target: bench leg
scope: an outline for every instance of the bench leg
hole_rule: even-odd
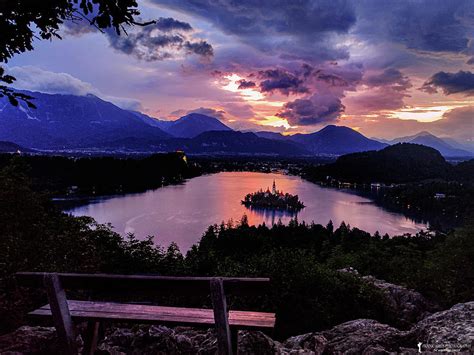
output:
[[[233,355],[232,349],[230,329],[229,327],[227,310],[226,299],[222,279],[218,278],[215,278],[210,280],[210,290],[214,313],[214,318],[217,332],[218,350],[218,355]]]
[[[233,354],[234,355],[238,355],[238,329],[236,328],[232,328],[231,331],[231,343]]]
[[[100,323],[96,321],[89,321],[87,324],[87,328],[84,341],[84,347],[82,353],[84,355],[92,355],[94,354],[97,347],[99,332]]]
[[[53,273],[54,274],[44,274],[43,282],[46,290],[51,310],[53,320],[58,336],[59,340],[62,344],[62,353],[69,355],[77,355],[78,351],[76,341],[75,330],[69,310],[65,292],[60,282],[58,275]]]

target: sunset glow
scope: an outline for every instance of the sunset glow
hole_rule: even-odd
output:
[[[311,133],[329,124],[356,127],[361,133],[386,138],[417,133],[421,129],[464,140],[457,132],[464,132],[472,125],[467,117],[474,117],[474,82],[472,49],[474,26],[469,16],[472,11],[472,2],[457,0],[448,5],[426,6],[423,1],[407,3],[403,6],[395,2],[380,6],[375,2],[350,2],[343,6],[339,3],[323,2],[315,8],[308,1],[294,8],[287,1],[275,6],[265,2],[243,3],[198,1],[199,7],[187,1],[174,2],[154,0],[139,3],[142,19],[166,19],[168,27],[131,29],[127,40],[108,33],[104,36],[92,29],[66,22],[64,41],[39,42],[34,52],[17,55],[8,63],[11,73],[17,77],[17,88],[55,93],[93,94],[127,109],[137,110],[163,120],[175,119],[187,112],[198,110],[209,113],[219,110],[218,116],[235,129]],[[80,62],[51,57],[50,53],[77,53],[84,50],[92,55],[81,56]],[[439,124],[440,120],[456,125],[456,129],[448,130],[449,124]],[[341,21],[334,21],[332,13],[338,13]],[[252,31],[245,31],[247,25],[252,23]]]

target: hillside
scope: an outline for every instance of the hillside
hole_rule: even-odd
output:
[[[381,149],[387,146],[386,144],[368,138],[354,130],[348,127],[329,125],[317,132],[309,134],[297,134],[288,137],[288,139],[301,144],[308,150],[314,154],[331,154],[338,155],[364,151]]]
[[[78,148],[85,146],[94,146],[108,140],[132,137],[139,139],[166,138],[170,136],[158,127],[153,127],[143,122],[135,115],[93,95],[81,96],[25,92],[35,98],[36,109],[32,109],[21,103],[16,107],[9,104],[6,98],[0,99],[0,140],[10,141],[29,148],[48,149]]]
[[[11,142],[4,141],[0,141],[0,153],[14,153],[19,151],[22,152],[32,152],[32,150],[19,145]]]
[[[419,132],[418,134],[410,136],[402,137],[395,139],[390,142],[391,144],[402,143],[411,143],[424,145],[435,149],[439,151],[443,156],[448,157],[466,157],[474,155],[466,150],[455,147],[450,144],[444,140],[428,132]]]
[[[192,113],[178,119],[178,120],[172,122],[166,129],[168,133],[175,137],[182,138],[193,138],[205,132],[214,131],[231,131],[231,129],[216,118],[201,114],[196,113]]]
[[[373,182],[394,183],[400,183],[416,181],[427,179],[446,178],[452,173],[452,167],[443,157],[439,152],[434,149],[421,145],[406,143],[400,143],[385,148],[379,151],[370,151],[345,155],[338,158],[335,163],[330,164],[315,168],[309,173],[312,178],[323,180],[328,176],[344,181],[369,183]]]

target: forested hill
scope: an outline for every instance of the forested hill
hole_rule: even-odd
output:
[[[441,154],[436,150],[422,145],[406,143],[403,143],[390,146],[378,151],[370,151],[345,155],[338,158],[334,163],[309,169],[305,174],[313,180],[324,180],[329,176],[343,181],[363,183],[379,182],[386,183],[404,183],[424,180],[429,179],[437,179],[456,178],[457,170],[443,158]],[[460,173],[464,169],[458,169]]]
[[[14,166],[27,173],[31,179],[35,190],[46,191],[54,195],[103,195],[120,193],[137,192],[159,187],[163,185],[180,182],[184,179],[192,177],[196,175],[193,164],[188,164],[186,157],[183,153],[177,152],[176,153],[156,154],[140,159],[128,158],[101,157],[89,158],[70,158],[58,156],[40,156],[0,154],[0,169]]]

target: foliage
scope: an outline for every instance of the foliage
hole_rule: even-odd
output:
[[[453,169],[451,165],[445,161],[439,152],[432,148],[420,145],[407,143],[400,143],[383,149],[378,151],[370,151],[358,153],[347,154],[340,157],[334,163],[321,166],[312,167],[306,170],[305,176],[313,180],[323,180],[328,176],[344,181],[360,183],[365,183],[380,182],[388,184],[393,183],[404,183],[428,179],[447,178],[451,174]]]
[[[20,324],[26,311],[45,301],[39,293],[25,293],[15,287],[13,274],[18,271],[52,271],[179,275],[269,276],[273,285],[267,295],[250,299],[229,299],[231,306],[276,311],[278,318],[275,336],[282,338],[292,335],[322,329],[354,318],[371,318],[397,326],[397,315],[391,314],[380,292],[352,275],[336,270],[347,267],[355,267],[361,274],[370,275],[415,289],[434,301],[447,307],[455,303],[468,301],[474,298],[474,229],[471,224],[448,235],[421,234],[391,238],[370,234],[342,223],[339,227],[300,223],[293,219],[286,227],[280,223],[273,226],[249,226],[245,217],[236,226],[232,223],[210,226],[200,241],[184,257],[175,244],[166,249],[154,245],[151,238],[141,241],[130,235],[123,238],[106,225],[99,225],[90,218],[76,218],[60,212],[50,202],[48,197],[31,189],[31,181],[24,173],[23,160],[15,160],[0,172],[0,304],[0,333]]]
[[[139,13],[136,0],[54,0],[42,1],[20,0],[13,1],[5,0],[0,0],[0,62],[7,62],[13,55],[33,50],[33,39],[49,40],[56,38],[61,39],[60,33],[60,26],[66,21],[85,21],[100,30],[111,28],[118,34],[125,31],[123,25],[146,25],[150,23],[141,23],[136,20]],[[30,96],[15,91],[5,85],[0,85],[0,97],[6,96],[12,104],[16,106],[19,99],[25,101],[30,107],[34,107]],[[11,84],[16,79],[9,75],[4,75],[4,70],[0,67],[0,83]]]
[[[32,156],[28,155],[22,156],[6,154],[0,155],[0,169],[7,166],[13,161],[30,166],[29,175],[32,179],[33,189],[43,191],[47,191],[57,196],[69,194],[71,197],[84,195],[88,196],[130,192],[137,192],[159,187],[166,184],[180,182],[184,179],[197,175],[197,171],[192,164],[188,164],[183,153],[169,153],[165,154],[156,154],[143,158],[122,158],[106,157],[84,158],[72,158],[56,156]],[[76,187],[71,191],[72,186]]]

